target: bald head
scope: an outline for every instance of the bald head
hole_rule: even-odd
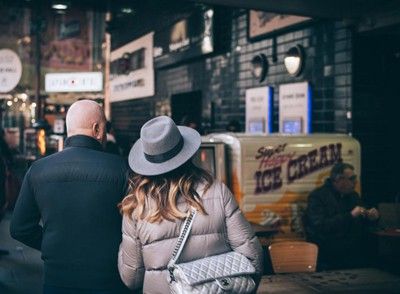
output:
[[[103,143],[105,138],[105,131],[106,119],[102,107],[97,103],[91,100],[81,100],[72,104],[67,113],[66,117],[66,121],[67,133],[68,137],[76,135],[84,135],[92,137],[99,141],[101,143]]]

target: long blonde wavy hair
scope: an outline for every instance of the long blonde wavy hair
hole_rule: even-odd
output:
[[[187,216],[187,212],[180,211],[177,206],[177,201],[179,197],[183,197],[187,204],[195,208],[203,214],[207,214],[201,201],[200,196],[196,191],[196,187],[200,182],[205,184],[205,191],[213,184],[213,177],[203,169],[196,167],[190,160],[182,166],[168,173],[156,176],[133,175],[130,181],[129,193],[119,205],[121,213],[135,219],[145,220],[151,223],[160,222],[165,219],[172,221],[179,219],[183,219]],[[150,201],[156,203],[150,206]]]

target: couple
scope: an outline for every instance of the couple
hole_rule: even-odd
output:
[[[193,165],[190,159],[200,146],[200,136],[195,130],[175,125],[169,117],[158,117],[147,122],[141,129],[141,137],[131,149],[128,161],[135,174],[129,175],[129,169],[124,160],[115,155],[102,152],[102,144],[105,139],[105,118],[102,108],[94,101],[82,100],[73,104],[68,111],[66,119],[68,137],[63,151],[34,162],[26,175],[13,215],[10,230],[13,237],[31,247],[41,250],[44,263],[44,293],[102,293],[125,293],[129,288],[137,291],[142,288],[144,293],[169,293],[167,264],[171,256],[184,219],[190,205],[199,211],[190,236],[178,262],[185,262],[234,250],[246,256],[260,275],[262,270],[262,252],[261,247],[252,229],[241,213],[230,191],[221,183],[212,179],[210,175]]]

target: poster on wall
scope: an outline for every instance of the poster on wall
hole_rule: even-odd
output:
[[[267,134],[272,132],[272,110],[273,88],[268,86],[266,87],[262,87],[247,89],[246,92],[246,132],[251,133],[262,133]]]
[[[149,33],[111,52],[110,94],[110,101],[113,102],[145,97],[153,96],[155,91],[154,86],[153,50],[153,33]]]
[[[296,134],[305,133],[311,133],[311,100],[312,102],[311,88],[308,82],[302,82],[300,83],[295,83],[280,85],[279,90],[279,131],[282,133]]]
[[[90,71],[92,68],[92,48],[93,42],[92,38],[93,32],[92,26],[93,22],[92,18],[93,13],[77,9],[73,9],[61,17],[52,17],[49,14],[46,18],[47,22],[42,38],[41,53],[41,61],[43,67],[51,69],[57,69],[83,71]]]
[[[277,32],[311,20],[311,18],[307,17],[292,15],[279,14],[266,12],[262,11],[250,10],[248,17],[248,38],[251,40],[255,40],[266,36],[273,33],[277,33]]]

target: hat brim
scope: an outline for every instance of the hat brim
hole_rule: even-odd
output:
[[[130,168],[136,173],[142,175],[149,176],[160,175],[166,173],[175,169],[182,165],[190,159],[196,152],[199,148],[201,143],[201,137],[199,133],[195,130],[191,128],[182,126],[177,126],[183,138],[183,146],[181,150],[177,155],[170,159],[164,162],[160,163],[153,163],[147,160],[144,155],[142,143],[141,139],[138,139],[131,149],[129,154],[128,161]]]

